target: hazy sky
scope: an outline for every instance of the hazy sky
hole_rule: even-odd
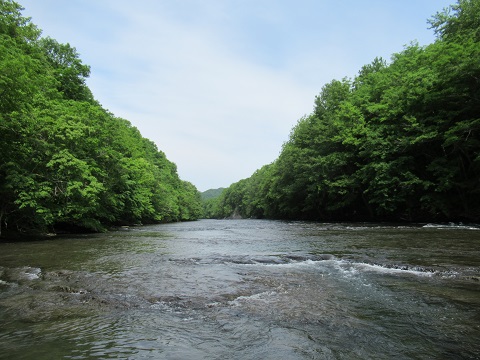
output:
[[[92,67],[88,84],[96,99],[116,116],[127,119],[158,146],[177,166],[180,177],[193,183],[201,192],[210,188],[226,187],[276,159],[292,128],[302,116],[312,112],[314,99],[324,84],[332,80],[355,76],[361,67],[379,56],[389,60],[391,55],[416,39],[422,46],[434,41],[433,31],[428,29],[427,18],[456,1],[437,0],[108,0],[16,0],[25,8],[24,15],[32,17],[32,22],[42,29],[44,35],[76,47],[83,62]]]

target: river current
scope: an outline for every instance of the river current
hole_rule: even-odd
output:
[[[258,220],[203,220],[194,222],[138,227],[100,234],[58,236],[47,240],[0,243],[0,359],[346,359],[480,359],[480,228],[476,226],[454,225],[406,225],[289,222]]]

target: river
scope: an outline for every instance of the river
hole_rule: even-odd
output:
[[[290,222],[259,220],[202,220],[194,222],[146,226],[99,234],[59,236],[45,240],[0,243],[0,359],[375,359],[480,359],[480,227],[464,225],[403,225]]]

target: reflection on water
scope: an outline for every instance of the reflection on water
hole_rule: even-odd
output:
[[[480,359],[480,252],[478,227],[453,225],[393,226],[378,224],[326,224],[251,220],[231,221],[206,221],[150,226],[104,234],[69,236],[41,241],[0,243],[0,358],[17,359],[161,358],[248,359],[280,358],[285,359],[433,359]]]

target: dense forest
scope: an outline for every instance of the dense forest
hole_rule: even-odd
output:
[[[362,67],[357,76],[333,81],[325,85],[315,99],[313,112],[298,121],[276,161],[259,169],[251,177],[231,185],[214,202],[210,201],[207,215],[213,217],[228,217],[235,213],[244,217],[288,219],[368,221],[480,221],[480,0],[460,0],[455,4],[434,15],[428,22],[436,35],[435,42],[425,47],[414,42],[391,57],[390,63],[378,57],[371,63]]]
[[[129,121],[116,117],[101,106],[94,98],[86,83],[91,69],[82,62],[75,48],[48,37],[41,37],[41,30],[20,13],[23,9],[19,4],[10,0],[0,0],[0,230],[56,232],[60,229],[85,229],[99,231],[113,225],[189,220],[197,219],[202,213],[200,194],[191,183],[179,179],[175,165],[150,141],[142,136]]]

